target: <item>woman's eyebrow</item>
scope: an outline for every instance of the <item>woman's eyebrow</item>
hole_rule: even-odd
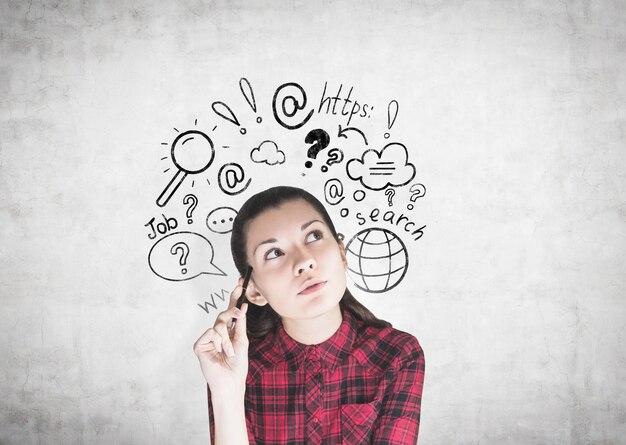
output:
[[[262,241],[255,248],[253,252],[253,255],[255,255],[258,248],[265,244],[268,244],[275,243],[279,240],[273,238]],[[303,231],[312,224],[316,222],[324,223],[320,220],[316,219],[304,223],[301,227],[301,231]]]

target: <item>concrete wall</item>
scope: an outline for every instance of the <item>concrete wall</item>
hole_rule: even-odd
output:
[[[349,236],[368,226],[390,229],[405,243],[409,260],[406,277],[393,289],[382,293],[362,292],[349,282],[357,297],[377,315],[416,335],[425,350],[427,367],[420,438],[422,444],[618,444],[626,434],[625,271],[626,5],[615,1],[545,1],[235,2],[64,1],[0,1],[0,410],[0,444],[71,443],[85,444],[208,443],[206,392],[192,344],[227,304],[219,298],[237,279],[228,248],[228,237],[208,230],[206,216],[219,205],[236,208],[254,192],[272,184],[287,183],[306,187],[322,198],[328,178],[342,179],[346,201],[330,208],[340,230]],[[345,163],[392,141],[404,143],[416,172],[412,182],[396,188],[391,207],[385,190],[369,190],[346,178]],[[177,219],[178,229],[203,235],[203,255],[188,259],[190,269],[206,272],[193,279],[159,277],[147,259],[163,234],[150,238],[149,222],[163,223],[163,216]],[[174,174],[169,148],[178,134],[195,128],[215,143],[215,162],[204,172],[188,177],[165,207],[155,201]],[[307,95],[311,122],[291,131],[272,116],[272,97],[281,84],[297,82]],[[349,125],[362,131],[369,144],[354,130],[341,139],[335,132],[348,118],[319,109],[325,83],[343,95],[353,86],[351,101],[372,106],[368,117],[355,117]],[[403,213],[425,231],[417,241],[394,221],[360,221],[372,208]],[[253,164],[248,153],[265,140],[272,140],[286,155],[285,165]],[[332,141],[307,170],[306,133],[315,127],[327,129]],[[230,196],[225,189],[243,187],[234,173],[220,179],[219,167],[237,161],[252,183],[244,192]],[[218,116],[210,106],[217,100],[228,104],[240,122],[238,126]],[[321,173],[329,149],[341,148],[346,160]],[[257,112],[247,103],[237,83],[245,76],[254,92]],[[197,196],[193,223],[187,223],[186,194]],[[423,183],[427,194],[413,201],[409,185]],[[386,113],[392,99],[400,104],[393,126]],[[206,273],[212,248],[215,263],[226,275]],[[356,203],[353,193],[363,188],[367,198]],[[176,272],[167,264],[154,267],[164,274]]]

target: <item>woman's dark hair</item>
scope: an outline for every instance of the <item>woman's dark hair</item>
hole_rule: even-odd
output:
[[[246,248],[247,242],[246,233],[250,222],[266,210],[278,207],[287,202],[302,199],[311,205],[322,217],[337,242],[341,240],[329,215],[321,202],[311,194],[300,188],[285,186],[278,186],[263,191],[251,197],[244,203],[234,220],[231,238],[231,251],[235,265],[241,276],[243,277],[249,265],[247,258]],[[248,302],[247,321],[247,331],[249,338],[262,337],[274,329],[280,321],[280,316],[268,305],[258,306],[249,302],[243,295],[237,303]],[[347,309],[359,320],[363,321],[366,326],[385,327],[391,327],[390,323],[377,318],[364,306],[354,298],[347,288],[340,302],[340,307]]]

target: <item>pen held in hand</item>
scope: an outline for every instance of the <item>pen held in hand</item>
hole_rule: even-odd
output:
[[[237,308],[240,309],[243,303],[246,294],[247,288],[248,285],[251,278],[252,271],[252,267],[248,265],[244,278],[244,280],[242,288],[242,292],[240,296],[237,300],[236,305]],[[237,319],[233,319],[232,322],[232,327],[234,328]]]

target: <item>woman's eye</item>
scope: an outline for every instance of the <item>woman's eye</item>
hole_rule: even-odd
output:
[[[309,242],[313,242],[323,238],[323,233],[319,230],[314,230],[307,235],[306,240],[307,244]]]
[[[276,248],[274,248],[270,250],[265,254],[265,259],[268,260],[273,259],[278,257],[282,254],[280,250]]]

